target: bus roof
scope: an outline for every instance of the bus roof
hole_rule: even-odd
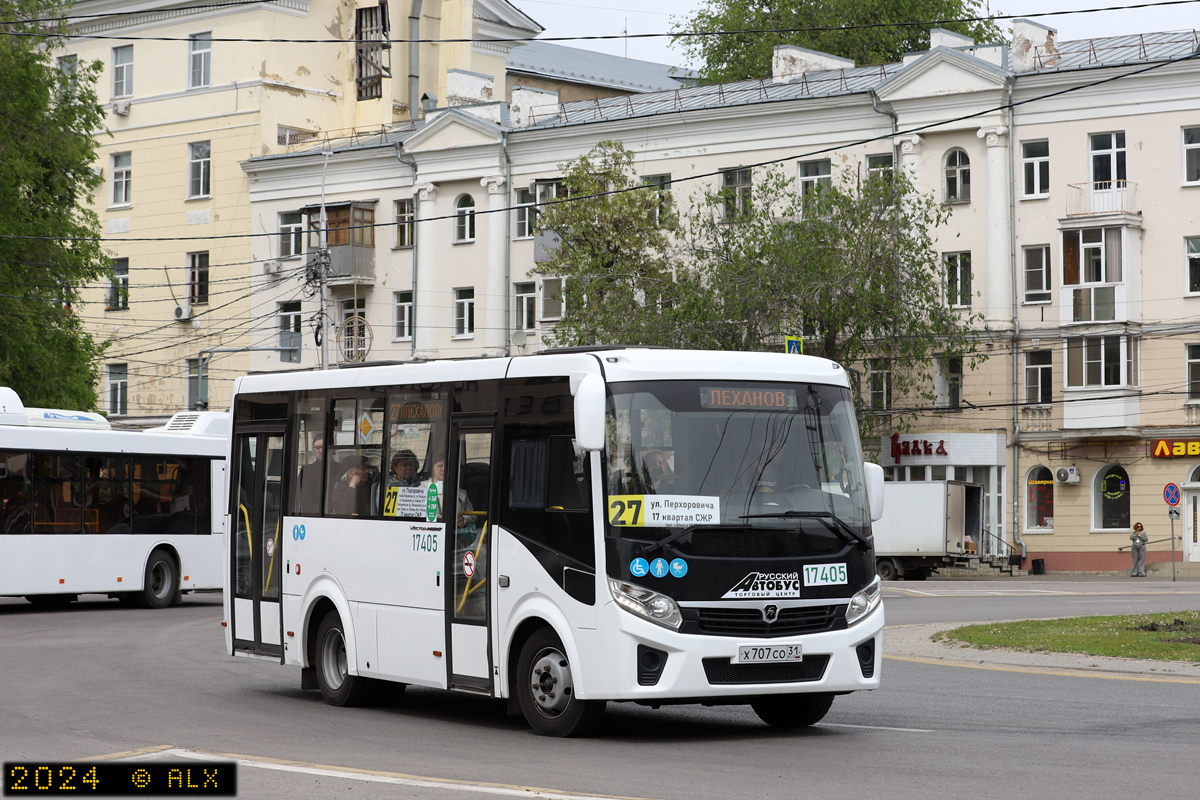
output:
[[[847,372],[840,365],[823,358],[779,353],[679,350],[634,347],[616,348],[607,347],[575,348],[523,356],[364,365],[356,365],[353,370],[302,371],[257,374],[238,378],[235,384],[235,393],[311,390],[494,379],[578,373],[601,373],[609,383],[653,380],[735,380],[780,381],[826,384],[849,388]]]

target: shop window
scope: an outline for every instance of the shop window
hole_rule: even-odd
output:
[[[1122,466],[1113,465],[1104,468],[1097,473],[1094,485],[1094,521],[1096,529],[1105,530],[1127,530],[1130,526],[1131,485],[1127,471]]]
[[[1037,466],[1030,470],[1027,477],[1027,513],[1026,528],[1034,530],[1052,530],[1054,526],[1054,477],[1050,469],[1044,466]]]

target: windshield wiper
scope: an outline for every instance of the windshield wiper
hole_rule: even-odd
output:
[[[690,533],[700,526],[696,525],[692,525],[684,528],[644,548],[643,552],[649,554],[654,552]]]
[[[847,541],[852,541],[865,551],[871,548],[871,542],[855,528],[831,512],[821,511],[811,511],[790,510],[781,512],[740,515],[741,519],[767,518],[807,518],[818,519],[832,532],[839,533],[848,537]]]

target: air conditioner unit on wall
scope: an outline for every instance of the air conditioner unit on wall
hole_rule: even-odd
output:
[[[192,312],[192,307],[188,304],[184,304],[182,305],[177,305],[174,310],[174,320],[178,322],[191,320]]]
[[[125,116],[130,113],[131,105],[131,101],[127,100],[113,101],[112,108],[113,112],[118,115]]]
[[[280,260],[274,259],[269,260],[262,261],[262,269],[264,274],[272,275],[273,274],[278,274],[281,270],[282,265]]]
[[[1056,470],[1055,477],[1058,482],[1068,484],[1078,484],[1080,481],[1080,475],[1077,467],[1072,466],[1070,467],[1061,467]]]

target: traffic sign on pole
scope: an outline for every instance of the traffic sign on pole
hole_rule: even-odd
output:
[[[1165,502],[1171,506],[1177,506],[1180,501],[1180,490],[1177,484],[1173,483],[1168,483],[1164,488],[1163,494]]]

